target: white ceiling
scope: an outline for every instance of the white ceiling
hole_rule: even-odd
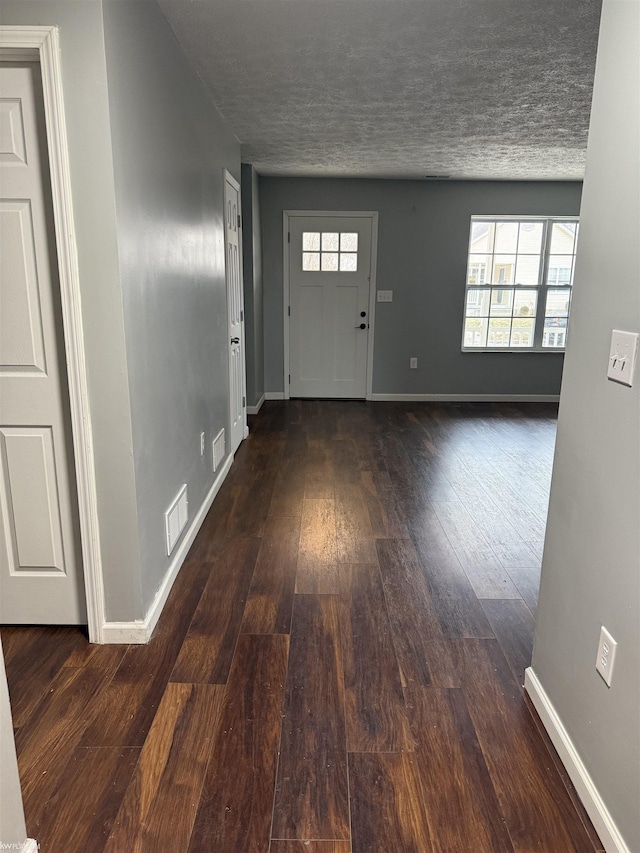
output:
[[[242,146],[242,157],[264,175],[344,176],[417,178],[434,175],[471,179],[581,179],[583,175],[601,0],[158,0],[176,36]]]

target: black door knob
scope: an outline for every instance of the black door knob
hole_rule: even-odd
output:
[[[362,323],[355,327],[354,328],[363,330],[366,329],[366,324],[364,323]]]

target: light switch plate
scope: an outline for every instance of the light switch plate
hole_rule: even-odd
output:
[[[639,334],[613,329],[612,334],[610,352],[607,375],[609,379],[628,386],[632,386],[637,357]]]
[[[377,302],[393,302],[393,290],[377,290]]]

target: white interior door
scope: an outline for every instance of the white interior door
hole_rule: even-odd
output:
[[[345,398],[366,398],[369,333],[372,221],[370,216],[293,216],[289,220],[290,319],[289,323],[290,357],[290,397]]]
[[[230,399],[230,449],[234,454],[247,432],[245,386],[244,313],[241,251],[242,253],[240,203],[240,187],[230,174],[225,173],[225,212],[226,277],[227,293],[229,340]]]
[[[77,503],[59,295],[40,70],[38,63],[0,63],[0,532],[0,622],[26,624],[85,624],[86,610],[81,558]]]

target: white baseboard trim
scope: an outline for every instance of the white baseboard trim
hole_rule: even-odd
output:
[[[273,400],[284,400],[285,396],[284,391],[277,391],[273,392],[265,392],[264,397],[266,401]]]
[[[532,667],[525,669],[525,689],[531,700],[594,826],[607,853],[632,853],[622,837],[561,720]]]
[[[254,406],[247,406],[247,414],[252,415],[257,415],[266,399],[266,395],[263,393],[257,404]]]
[[[511,402],[515,403],[536,402],[559,402],[559,395],[529,395],[507,394],[394,394],[372,393],[370,397],[371,401],[427,402],[431,401],[436,402]]]
[[[204,501],[176,549],[175,555],[144,619],[130,622],[106,622],[102,629],[102,644],[146,644],[151,637],[178,573],[197,534],[205,517],[226,477],[233,462],[233,455],[229,454]]]
[[[24,843],[21,849],[21,853],[38,853],[39,846],[36,840],[28,838]]]
[[[148,628],[146,619],[144,620],[136,620],[129,622],[105,622],[102,628],[101,635],[101,644],[147,644],[151,635]]]

